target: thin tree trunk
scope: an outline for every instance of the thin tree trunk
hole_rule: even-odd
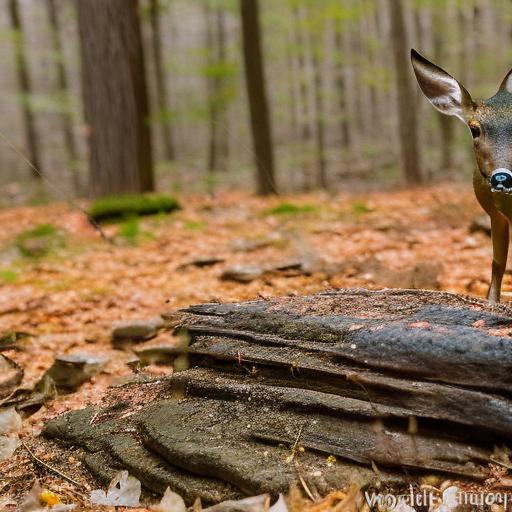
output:
[[[95,196],[123,193],[149,191],[154,189],[147,90],[137,0],[77,0],[78,19],[81,49],[85,118],[89,126],[90,162],[90,191]]]
[[[312,60],[314,79],[315,122],[316,153],[317,165],[317,169],[316,182],[317,186],[324,189],[328,189],[328,183],[326,171],[325,140],[325,123],[324,100],[324,96],[322,74],[322,66],[320,53],[321,49],[312,47]]]
[[[287,66],[290,79],[287,81],[289,88],[289,101],[291,126],[294,142],[298,139],[300,134],[298,113],[299,101],[296,85],[296,71],[292,49],[289,42],[287,45]]]
[[[305,150],[309,150],[311,136],[312,132],[311,125],[311,110],[308,85],[308,71],[307,64],[306,43],[300,7],[297,3],[292,5],[292,14],[294,21],[294,37],[298,62],[298,72],[300,115],[300,138],[302,142],[302,154]],[[309,190],[312,186],[312,178],[309,163],[304,166],[303,173],[303,190]]]
[[[218,151],[220,163],[219,168],[227,171],[229,154],[229,133],[228,116],[226,100],[223,99],[221,110],[218,115],[220,126],[220,130],[218,130]],[[226,12],[223,8],[219,7],[216,12],[217,30],[217,54],[218,62],[222,64],[226,62],[227,58],[227,39],[226,16]],[[225,87],[226,89],[225,76],[219,81],[219,93],[225,96]]]
[[[68,107],[69,86],[64,61],[64,56],[62,46],[60,24],[56,7],[55,0],[46,0],[48,18],[51,30],[53,48],[55,55],[55,60],[57,84],[60,93],[66,96],[66,106]],[[72,176],[75,193],[79,194],[82,190],[82,185],[78,171],[77,165],[78,159],[78,152],[76,142],[73,133],[73,124],[71,112],[67,109],[61,114],[61,123],[65,147],[68,159],[72,172]]]
[[[216,69],[213,75],[207,73],[208,106],[209,114],[209,143],[207,168],[210,173],[226,169],[228,153],[228,133],[225,98],[225,77]],[[221,67],[226,60],[226,40],[225,13],[223,9],[219,8],[212,12],[208,2],[205,2],[204,7],[206,26],[206,49],[208,57],[209,68]],[[212,27],[215,20],[216,30]]]
[[[242,27],[242,35],[245,75],[251,122],[251,126],[257,170],[257,190],[259,195],[268,194],[277,192],[274,173],[274,159],[270,116],[265,84],[265,76],[261,40],[261,34],[259,14],[259,0],[240,0]]]
[[[455,131],[454,133],[454,119],[440,112],[436,113],[438,119],[440,131],[441,155],[441,172],[445,172],[453,167],[453,147]],[[446,61],[448,56],[446,51],[443,51],[443,43],[446,31],[446,27],[452,25],[445,23],[448,12],[448,6],[446,1],[441,5],[442,9],[435,9],[434,14],[434,56],[435,62],[444,67],[448,67]]]
[[[349,127],[349,120],[347,102],[347,72],[345,64],[345,56],[343,40],[343,24],[342,20],[337,20],[335,23],[335,43],[337,68],[336,73],[336,82],[339,99],[340,113],[340,128],[342,148],[349,151],[351,144],[351,135]]]
[[[398,102],[399,130],[403,170],[406,181],[410,184],[418,184],[422,182],[418,142],[418,131],[415,100],[412,91],[412,85],[410,67],[407,56],[408,49],[404,17],[402,6],[402,0],[388,0],[391,22],[391,42],[393,54],[395,71],[395,85]]]
[[[155,69],[155,76],[157,96],[157,102],[159,111],[164,114],[161,125],[164,149],[166,159],[173,162],[176,158],[173,129],[171,121],[168,119],[169,105],[167,90],[168,86],[163,62],[162,49],[162,42],[160,24],[160,17],[159,0],[150,0],[149,9],[151,25],[151,43]]]
[[[9,0],[8,5],[8,11],[11,27],[14,33],[15,58],[15,62],[18,82],[18,86],[22,96],[22,111],[24,123],[25,138],[28,154],[28,158],[32,164],[39,172],[31,169],[33,178],[40,179],[42,171],[39,144],[39,139],[36,127],[34,115],[30,106],[30,96],[32,92],[31,82],[28,69],[28,63],[25,55],[23,26],[19,11],[18,0]]]
[[[218,84],[218,76],[212,76],[210,72],[206,73],[207,88],[208,114],[209,135],[208,146],[208,154],[207,169],[209,173],[214,173],[217,169],[217,120]],[[214,51],[215,38],[211,20],[212,14],[209,2],[205,1],[203,5],[205,17],[206,39],[206,46],[207,60],[209,68],[213,68],[216,62]]]

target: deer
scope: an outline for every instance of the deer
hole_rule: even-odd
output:
[[[419,54],[416,50],[411,49],[411,63],[420,88],[431,104],[442,113],[459,118],[469,129],[472,135],[476,164],[473,175],[473,188],[478,202],[490,218],[493,255],[491,271],[491,280],[487,296],[489,302],[500,303],[502,281],[506,268],[509,244],[509,228],[512,217],[512,69],[504,78],[497,93],[489,99],[474,101],[465,87],[448,73]]]

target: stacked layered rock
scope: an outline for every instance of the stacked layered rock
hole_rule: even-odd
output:
[[[289,297],[230,304],[208,304],[190,307],[183,312],[179,322],[189,337],[189,368],[165,380],[134,383],[114,392],[106,406],[71,412],[48,423],[44,435],[72,443],[81,449],[85,463],[97,476],[107,480],[119,469],[127,469],[148,488],[160,492],[168,486],[191,502],[199,495],[205,504],[267,492],[282,492],[298,482],[321,493],[353,483],[366,487],[379,481],[402,483],[420,473],[439,473],[465,479],[483,480],[489,476],[488,463],[497,456],[494,447],[507,444],[512,438],[512,312],[507,306],[492,306],[485,302],[446,293],[402,290],[348,290],[303,297]]]

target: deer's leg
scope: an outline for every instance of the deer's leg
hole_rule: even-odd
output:
[[[488,300],[492,302],[500,302],[502,280],[506,267],[509,243],[509,224],[507,219],[501,215],[491,216],[491,231],[493,250],[492,275],[491,282],[488,294]]]

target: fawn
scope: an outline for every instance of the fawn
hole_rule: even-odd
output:
[[[468,126],[472,134],[477,165],[473,175],[473,187],[478,201],[490,218],[493,253],[491,284],[488,293],[488,300],[492,302],[500,302],[502,279],[506,268],[509,240],[509,225],[512,221],[512,158],[512,69],[506,76],[496,94],[488,100],[474,101],[464,86],[443,70],[426,59],[413,49],[411,53],[411,62],[421,90],[436,109],[445,114],[456,116]]]

